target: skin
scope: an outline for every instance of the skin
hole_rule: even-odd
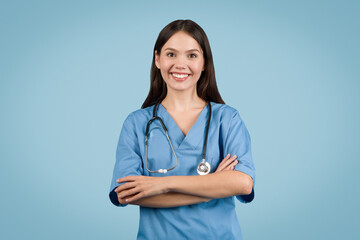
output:
[[[203,176],[181,176],[173,178],[171,182],[164,179],[173,177],[158,177],[136,176],[130,176],[123,178],[117,179],[117,183],[128,182],[116,188],[115,192],[117,192],[119,202],[123,204],[127,203],[147,207],[152,207],[161,208],[181,206],[210,201],[213,198],[217,198],[233,196],[233,191],[228,191],[229,187],[224,187],[224,185],[229,186],[240,191],[242,189],[237,185],[242,183],[236,182],[234,178],[237,174],[248,176],[242,172],[232,171],[237,163],[236,155],[231,157],[229,153],[222,161],[214,173]],[[218,185],[217,188],[221,190],[214,194],[220,194],[218,195],[212,195],[208,193],[208,189],[202,186]],[[181,188],[176,192],[174,188],[170,192],[171,186],[175,186],[173,185],[179,183]],[[221,184],[217,183],[219,177],[222,177],[224,181]],[[243,189],[239,194],[250,194],[245,192],[247,189]],[[224,175],[224,172],[230,172],[231,170],[233,174]],[[186,193],[180,191],[188,190],[192,191]],[[211,175],[216,177],[211,178],[205,178]],[[195,188],[193,187],[195,181],[197,183]],[[209,188],[215,188],[213,186]]]
[[[115,189],[120,203],[124,204],[128,203],[145,207],[163,208],[180,206],[206,202],[216,198],[223,198],[238,195],[246,195],[251,193],[253,184],[252,178],[248,175],[239,171],[233,171],[234,167],[238,163],[236,155],[232,156],[229,153],[221,162],[215,172],[207,175],[199,176],[174,176],[160,177],[138,176],[128,176],[123,178],[117,179],[117,183],[124,183]],[[167,86],[167,95],[161,104],[166,108],[184,134],[185,136],[195,121],[198,114],[206,105],[206,102],[197,95],[196,85],[205,67],[204,62],[203,52],[200,46],[195,39],[185,32],[179,31],[172,36],[163,46],[159,55],[155,50],[155,64],[160,71]],[[174,73],[179,74],[189,74],[186,78],[180,79],[173,75]]]
[[[168,95],[176,95],[183,96],[184,93],[189,93],[198,98],[197,94],[193,92],[196,88],[197,81],[198,81],[204,68],[204,61],[203,52],[196,40],[186,33],[180,31],[176,33],[166,42],[162,48],[160,55],[155,51],[155,64],[160,71],[163,78],[167,86]],[[185,73],[190,75],[185,81],[176,81],[171,73]]]

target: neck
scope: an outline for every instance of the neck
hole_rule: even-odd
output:
[[[167,110],[174,111],[179,111],[181,112],[193,109],[199,108],[203,108],[206,106],[206,102],[197,95],[196,89],[195,89],[191,91],[181,91],[183,92],[177,91],[175,92],[168,89],[167,95],[161,103]]]

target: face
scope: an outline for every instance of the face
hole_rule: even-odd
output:
[[[197,41],[185,32],[179,31],[172,36],[162,47],[160,55],[159,56],[155,50],[155,63],[158,69],[160,69],[161,74],[167,86],[168,92],[172,90],[177,91],[196,90],[196,85],[204,68],[204,59],[202,50]]]

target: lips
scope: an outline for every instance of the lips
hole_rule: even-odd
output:
[[[190,75],[191,74],[183,73],[171,73],[171,76],[177,81],[183,81],[187,79]]]

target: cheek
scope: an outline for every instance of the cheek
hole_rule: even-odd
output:
[[[192,70],[194,74],[201,74],[203,67],[203,63],[199,62],[201,63],[197,63],[192,66]]]
[[[169,66],[166,66],[162,65],[161,68],[160,73],[161,71],[161,75],[164,81],[167,83],[169,78],[170,78],[169,73]]]
[[[161,70],[161,74],[164,79],[168,77],[169,69],[167,66],[166,68],[162,66]]]
[[[168,73],[172,65],[171,61],[161,61],[161,72],[167,73],[167,71]]]

